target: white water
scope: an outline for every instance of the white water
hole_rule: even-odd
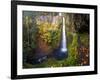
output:
[[[62,41],[61,46],[62,44],[61,51],[66,52],[67,51],[66,44],[66,38],[65,25],[65,18],[63,16],[63,21],[62,34]]]

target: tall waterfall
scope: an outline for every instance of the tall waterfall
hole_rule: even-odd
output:
[[[66,42],[66,38],[65,25],[65,18],[63,16],[63,20],[62,33],[62,39],[61,46],[62,44],[61,49],[62,52],[66,52],[67,51]]]
[[[62,28],[61,35],[61,39],[59,40],[61,40],[58,48],[54,50],[54,57],[59,60],[67,58],[68,56],[67,42],[65,28],[65,18],[62,14],[64,13],[59,13],[60,19],[62,19],[62,25],[61,30]]]

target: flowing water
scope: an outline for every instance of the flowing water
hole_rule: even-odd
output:
[[[68,53],[67,48],[67,41],[66,37],[65,24],[65,19],[63,15],[61,14],[63,13],[59,13],[59,15],[61,18],[63,23],[61,29],[62,29],[61,36],[61,41],[59,46],[60,47],[55,50],[54,51],[54,56],[55,58],[60,60],[68,57],[68,55],[67,51]]]
[[[61,46],[61,50],[62,52],[66,52],[67,51],[66,42],[66,38],[65,25],[65,18],[63,16],[63,21],[62,34],[62,39]]]

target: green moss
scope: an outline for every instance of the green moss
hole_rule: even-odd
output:
[[[87,47],[89,46],[89,35],[86,33],[82,34],[78,34],[80,35],[80,39],[82,44],[83,45]]]
[[[79,64],[77,64],[78,56],[78,50],[77,49],[78,45],[77,38],[77,34],[75,33],[71,34],[70,32],[68,36],[69,36],[70,39],[70,36],[73,36],[72,42],[68,43],[68,53],[69,55],[67,61],[68,66],[75,66]]]

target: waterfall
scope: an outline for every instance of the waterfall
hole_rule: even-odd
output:
[[[61,40],[58,48],[54,50],[54,57],[59,60],[67,58],[68,56],[67,43],[66,35],[65,28],[65,19],[63,15],[62,14],[64,13],[59,13],[60,20],[61,18],[62,20],[62,25],[61,30],[62,28],[61,35]]]
[[[62,44],[61,49],[62,52],[66,52],[67,51],[66,44],[66,38],[65,25],[65,18],[63,16],[63,20],[62,33],[62,39],[61,46]]]

